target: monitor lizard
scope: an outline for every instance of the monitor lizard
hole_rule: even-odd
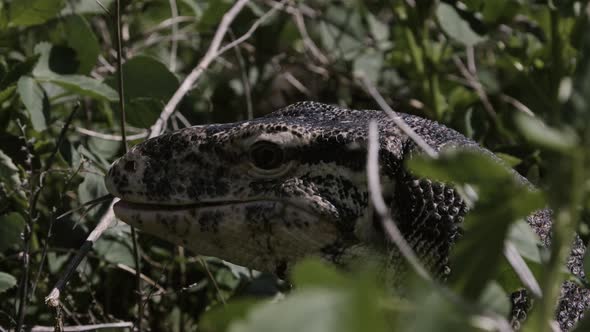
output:
[[[462,220],[468,209],[462,198],[451,186],[412,176],[404,167],[404,161],[419,149],[382,111],[351,110],[314,102],[300,102],[256,119],[233,123],[195,126],[165,134],[137,145],[113,164],[105,179],[107,190],[121,199],[114,207],[115,214],[121,220],[142,230],[183,246],[199,254],[218,257],[233,263],[283,276],[293,263],[306,256],[317,256],[339,265],[345,265],[354,260],[382,256],[386,265],[400,268],[401,264],[388,253],[394,250],[371,211],[365,168],[369,119],[375,119],[381,127],[379,155],[382,185],[394,220],[403,234],[435,276],[444,279],[450,272],[449,254],[454,242],[460,237]],[[493,155],[461,134],[436,122],[407,114],[397,114],[436,151],[448,147],[470,148]],[[590,291],[566,281],[562,288],[556,319],[563,330],[569,330],[590,306]],[[546,246],[550,243],[551,212],[542,209],[528,217],[527,221]],[[586,247],[577,239],[567,265],[575,275],[583,277],[582,260]],[[513,320],[521,319],[526,310],[521,293],[513,293]],[[529,182],[514,172],[523,183]]]

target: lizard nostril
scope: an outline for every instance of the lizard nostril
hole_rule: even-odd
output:
[[[130,160],[126,162],[124,166],[124,169],[129,172],[134,172],[136,170],[136,166],[137,166],[135,161],[134,160]]]

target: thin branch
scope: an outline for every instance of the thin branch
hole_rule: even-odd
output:
[[[30,191],[28,203],[28,211],[27,222],[24,228],[23,236],[24,240],[23,259],[23,276],[20,281],[19,290],[19,303],[17,315],[18,321],[16,330],[20,331],[25,321],[25,314],[28,297],[29,269],[30,269],[30,247],[31,237],[33,230],[33,226],[38,218],[37,205],[38,200],[45,181],[45,175],[52,166],[60,147],[63,142],[66,133],[73,119],[76,112],[79,108],[81,104],[77,103],[70,113],[58,137],[55,148],[39,174],[38,180],[34,181],[33,177],[35,172],[33,166],[31,158],[33,149],[27,141],[26,144],[28,155],[27,163],[30,170],[29,187]],[[18,126],[25,140],[26,140],[26,134],[25,127],[18,122]]]
[[[117,77],[118,81],[119,103],[120,122],[121,128],[121,135],[123,143],[124,152],[126,153],[128,149],[127,142],[125,126],[126,121],[125,116],[125,109],[124,80],[122,68],[122,40],[121,17],[121,5],[120,0],[116,0],[116,13],[115,17],[116,29],[116,45],[117,49],[116,53],[117,57],[117,69],[118,73]]]
[[[426,281],[433,282],[432,277],[424,267],[411,247],[401,233],[399,229],[390,216],[389,209],[383,198],[381,185],[379,177],[379,136],[377,122],[373,120],[369,123],[368,136],[367,173],[368,189],[373,207],[380,219],[381,223],[389,238],[398,248],[400,252],[417,274]]]
[[[165,289],[156,282],[144,274],[140,273],[141,278],[148,284],[154,287],[160,291],[165,292]],[[137,269],[135,269],[129,266],[119,263],[117,263],[116,266],[121,269],[134,275],[138,274],[137,273]]]
[[[379,166],[379,151],[380,147],[378,126],[376,120],[370,120],[368,131],[367,166],[367,177],[368,189],[372,205],[380,220],[381,224],[389,239],[398,249],[400,253],[406,260],[417,275],[430,284],[451,302],[456,304],[468,312],[475,312],[472,324],[491,331],[495,331],[512,332],[512,328],[505,318],[492,312],[484,312],[477,306],[467,303],[444,285],[441,285],[436,282],[420,261],[413,249],[403,236],[395,223],[391,218],[389,209],[382,195]]]
[[[198,256],[198,261],[202,264],[205,269],[207,274],[213,285],[219,298],[223,304],[225,306],[226,302],[216,281],[209,269],[208,265],[202,256]]]
[[[246,101],[247,111],[246,115],[248,120],[250,120],[254,118],[252,102],[251,89],[248,72],[246,66],[246,64],[243,57],[239,46],[237,45],[232,49],[234,49],[240,70],[241,76],[242,84],[244,88],[244,94]],[[229,34],[233,41],[237,40],[236,39],[233,32],[230,29]]]
[[[172,37],[171,42],[170,57],[169,68],[171,72],[176,72],[176,60],[178,48],[178,42],[175,37],[178,31],[178,24],[176,18],[178,15],[178,8],[176,0],[169,0],[171,15],[171,19],[173,23],[171,25],[171,29]]]
[[[113,199],[113,195],[109,194],[107,194],[92,200],[84,203],[78,207],[75,208],[63,213],[56,218],[56,220],[58,220],[84,208],[88,207],[88,210],[92,209],[100,203],[104,202],[110,199]]]
[[[488,114],[494,121],[497,119],[497,115],[481,83],[477,78],[465,65],[458,56],[453,56],[453,60],[456,66],[472,88],[476,93],[480,99],[484,108]]]
[[[431,158],[437,158],[439,154],[435,150],[402,119],[394,112],[381,95],[373,84],[369,82],[365,75],[361,74],[360,79],[368,93],[369,93],[381,108],[398,127],[404,133],[415,143]]]
[[[166,105],[159,118],[150,129],[150,138],[160,135],[164,128],[167,121],[174,111],[184,96],[191,90],[193,85],[203,72],[218,55],[218,51],[225,35],[227,32],[229,27],[237,15],[250,0],[238,0],[229,11],[225,13],[208,50],[198,64],[185,79]]]
[[[103,329],[113,329],[117,328],[124,329],[129,329],[133,327],[133,322],[117,322],[115,323],[108,323],[88,325],[71,326],[63,327],[62,332],[78,332],[91,331]],[[51,326],[33,326],[30,332],[51,332],[55,331],[55,327]]]
[[[185,116],[180,113],[181,112],[176,112],[175,115],[178,120],[182,123],[184,127],[191,127],[192,125]]]
[[[117,58],[119,103],[121,135],[125,154],[128,150],[128,145],[126,135],[125,92],[124,87],[124,80],[122,66],[122,56],[123,58],[122,46],[123,38],[121,26],[121,0],[116,0],[116,14],[115,18],[116,22],[116,32]],[[137,301],[138,311],[142,306],[141,274],[140,255],[139,250],[138,237],[135,228],[131,225],[131,234],[134,259],[136,270],[136,281]],[[139,311],[137,316],[136,325],[137,331],[142,332],[142,327],[143,313]]]
[[[106,134],[87,129],[78,127],[74,128],[78,133],[89,136],[94,137],[105,140],[118,141],[122,141],[123,137],[120,135]],[[126,139],[129,141],[141,139],[148,137],[148,132],[144,130],[144,132],[137,134],[127,136]]]
[[[166,105],[160,115],[158,119],[150,129],[150,138],[160,135],[163,131],[168,120],[184,96],[192,89],[194,84],[213,61],[223,53],[241,43],[250,37],[260,24],[276,11],[282,8],[287,0],[285,0],[277,4],[269,11],[260,17],[251,27],[246,33],[234,41],[226,45],[222,49],[221,44],[231,24],[237,15],[250,0],[238,0],[229,11],[225,13],[208,49],[204,56],[198,64],[185,79]]]
[[[288,0],[284,0],[278,3],[277,3],[268,11],[263,15],[258,18],[252,25],[249,30],[240,37],[234,41],[226,45],[220,49],[217,53],[218,56],[224,53],[228,50],[232,48],[250,38],[260,25],[265,21],[277,11],[283,8],[285,4]]]
[[[60,294],[65,286],[80,263],[92,248],[97,239],[99,238],[115,219],[112,207],[117,200],[113,200],[106,214],[101,219],[95,228],[89,235],[84,243],[67,266],[59,279],[50,293],[45,299],[46,304],[52,307],[57,307],[59,304]]]
[[[301,83],[296,77],[295,78],[291,72],[288,71],[282,74],[282,75],[286,80],[289,83],[296,89],[307,96],[311,96],[311,92],[307,89],[303,83]]]
[[[323,65],[329,64],[329,58],[323,54],[314,42],[310,37],[306,27],[304,18],[300,8],[296,8],[291,12],[302,39],[304,45],[317,60]]]
[[[533,274],[524,260],[518,252],[514,244],[508,241],[506,241],[504,245],[504,255],[508,261],[519,278],[523,283],[532,293],[536,298],[542,298],[542,292],[539,284]]]

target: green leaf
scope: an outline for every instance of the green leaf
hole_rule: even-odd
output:
[[[81,202],[87,202],[107,194],[107,191],[104,182],[104,177],[101,175],[95,174],[96,170],[90,169],[88,173],[84,177],[83,182],[79,184],[78,188],[78,192],[79,198]]]
[[[175,92],[179,85],[178,80],[168,69],[164,64],[153,58],[145,56],[137,56],[126,62],[123,66],[124,87],[126,104],[126,116],[128,123],[134,126],[144,128],[151,126],[158,118],[162,109]],[[107,84],[114,88],[118,86],[116,73],[107,80]]]
[[[38,77],[39,80],[53,83],[73,93],[98,99],[109,101],[118,101],[118,93],[107,85],[93,78],[79,75],[58,75],[56,74],[49,77]]]
[[[17,282],[16,278],[9,274],[8,273],[0,272],[0,293],[1,293],[15,286]]]
[[[137,98],[149,98],[166,102],[174,93],[178,87],[178,79],[168,69],[163,63],[151,57],[145,56],[137,56],[124,63],[123,68],[124,86],[126,100],[130,101]],[[107,81],[109,85],[115,89],[117,86],[116,80],[117,72]]]
[[[564,151],[571,150],[578,142],[578,138],[573,131],[565,130],[561,130],[547,126],[540,119],[523,114],[519,112],[516,116],[516,123],[523,135],[533,143],[545,148],[557,151]]]
[[[495,282],[491,282],[485,288],[480,297],[479,302],[484,308],[491,310],[505,317],[509,315],[511,309],[511,305],[508,294],[504,290],[499,284]]]
[[[22,185],[19,175],[18,169],[9,156],[5,154],[1,149],[0,151],[0,185],[5,185],[7,186],[6,190],[10,193],[11,192],[20,192]]]
[[[117,226],[109,228],[94,245],[94,250],[107,261],[116,264],[122,264],[130,267],[135,268],[135,262],[132,247],[132,243],[130,235],[130,226],[119,222]]]
[[[77,59],[79,63],[77,73],[85,75],[90,73],[90,72],[95,65],[101,50],[97,39],[89,24],[84,17],[77,15],[73,15],[67,17],[63,23],[64,25],[64,32],[66,36],[67,45],[76,51]]]
[[[237,299],[239,300],[234,300],[225,305],[216,307],[204,314],[199,323],[200,330],[204,332],[214,332],[227,331],[232,323],[236,321],[243,320],[247,314],[258,302],[251,299]]]
[[[340,290],[324,288],[308,288],[291,295],[279,303],[268,303],[256,307],[247,314],[244,320],[235,322],[229,327],[229,332],[263,332],[267,331],[298,332],[302,331],[311,332],[340,331],[351,331],[350,326],[346,325],[345,315],[349,314],[348,318],[355,314],[346,310],[352,299],[346,290]],[[372,331],[368,325],[366,329]]]
[[[584,259],[584,271],[586,275],[586,276],[590,276],[590,250],[586,250],[585,252]]]
[[[24,229],[25,222],[21,215],[15,212],[12,212],[5,215],[0,216],[0,253],[10,248],[16,247],[18,245],[22,244],[21,235]]]
[[[43,131],[47,128],[45,116],[43,112],[45,95],[43,91],[36,81],[36,80],[30,77],[25,76],[20,78],[17,84],[17,90],[23,103],[25,106],[34,129],[39,132]]]
[[[118,101],[118,93],[106,84],[100,81],[90,77],[79,75],[62,75],[54,71],[59,69],[54,66],[51,59],[53,46],[49,43],[45,42],[41,42],[35,46],[34,52],[40,55],[39,61],[33,70],[33,75],[40,81],[53,83],[73,93],[98,99],[109,101]]]
[[[373,49],[367,49],[367,50],[354,59],[353,66],[353,71],[354,75],[364,75],[368,80],[374,84],[379,80],[382,69],[383,61],[383,53],[377,51]]]
[[[17,64],[12,67],[9,72],[4,75],[0,81],[0,90],[3,90],[9,86],[17,82],[21,77],[30,73],[35,66],[40,56],[36,55],[28,58],[24,61]]]
[[[131,125],[140,128],[148,128],[155,123],[155,122],[159,117],[161,112],[164,107],[166,102],[158,99],[141,97],[127,100],[126,105],[126,122]]]
[[[73,14],[105,14],[105,11],[101,5],[107,8],[115,1],[113,0],[101,0],[99,5],[99,1],[77,0],[68,0],[68,6],[64,7],[60,15],[65,16]]]
[[[521,256],[532,262],[541,263],[541,254],[540,249],[542,245],[538,236],[527,222],[523,220],[520,220],[511,225],[508,236],[508,241],[512,242]]]
[[[585,332],[590,331],[590,315],[585,314],[583,318],[578,322],[576,326],[572,331],[573,332]]]
[[[317,260],[305,260],[295,266],[292,273],[292,277],[295,284],[299,287],[346,287],[350,284],[350,280],[346,278],[333,267],[321,262]]]
[[[486,39],[474,32],[469,25],[456,11],[451,5],[441,2],[438,6],[436,12],[436,16],[442,29],[453,39],[462,43],[466,46],[472,46]]]
[[[436,289],[431,285],[424,285],[415,289],[412,297],[415,301],[416,310],[411,312],[406,316],[402,316],[398,323],[399,327],[391,330],[398,331],[427,332],[435,331],[440,332],[458,332],[477,331],[470,324],[468,315],[456,304],[443,297],[440,291]]]
[[[63,0],[20,0],[11,2],[10,11],[10,16],[9,27],[26,26],[41,24],[55,17],[60,11],[64,4]]]
[[[344,58],[346,60],[353,60],[360,53],[366,49],[364,42],[364,38],[369,33],[363,24],[360,14],[357,10],[350,8],[344,8],[341,6],[330,6],[325,13],[327,19],[320,22],[319,29],[321,39],[324,49],[332,53],[336,56]]]

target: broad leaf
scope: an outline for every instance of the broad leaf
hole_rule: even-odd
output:
[[[9,274],[8,273],[0,272],[0,293],[1,293],[15,286],[17,282],[16,278]]]
[[[453,39],[462,43],[466,46],[472,46],[486,39],[474,32],[469,25],[456,11],[450,4],[440,2],[436,11],[436,16],[442,29]]]
[[[5,215],[0,216],[0,253],[10,248],[16,247],[22,243],[21,235],[24,229],[25,222],[21,215],[15,212],[12,212]]]
[[[47,127],[44,112],[44,102],[45,96],[43,91],[36,81],[30,77],[24,76],[19,79],[17,86],[17,90],[26,109],[34,129],[39,132],[45,130]]]
[[[28,26],[41,24],[54,17],[59,13],[64,4],[64,0],[19,0],[11,2],[10,13],[9,27],[18,26]]]

